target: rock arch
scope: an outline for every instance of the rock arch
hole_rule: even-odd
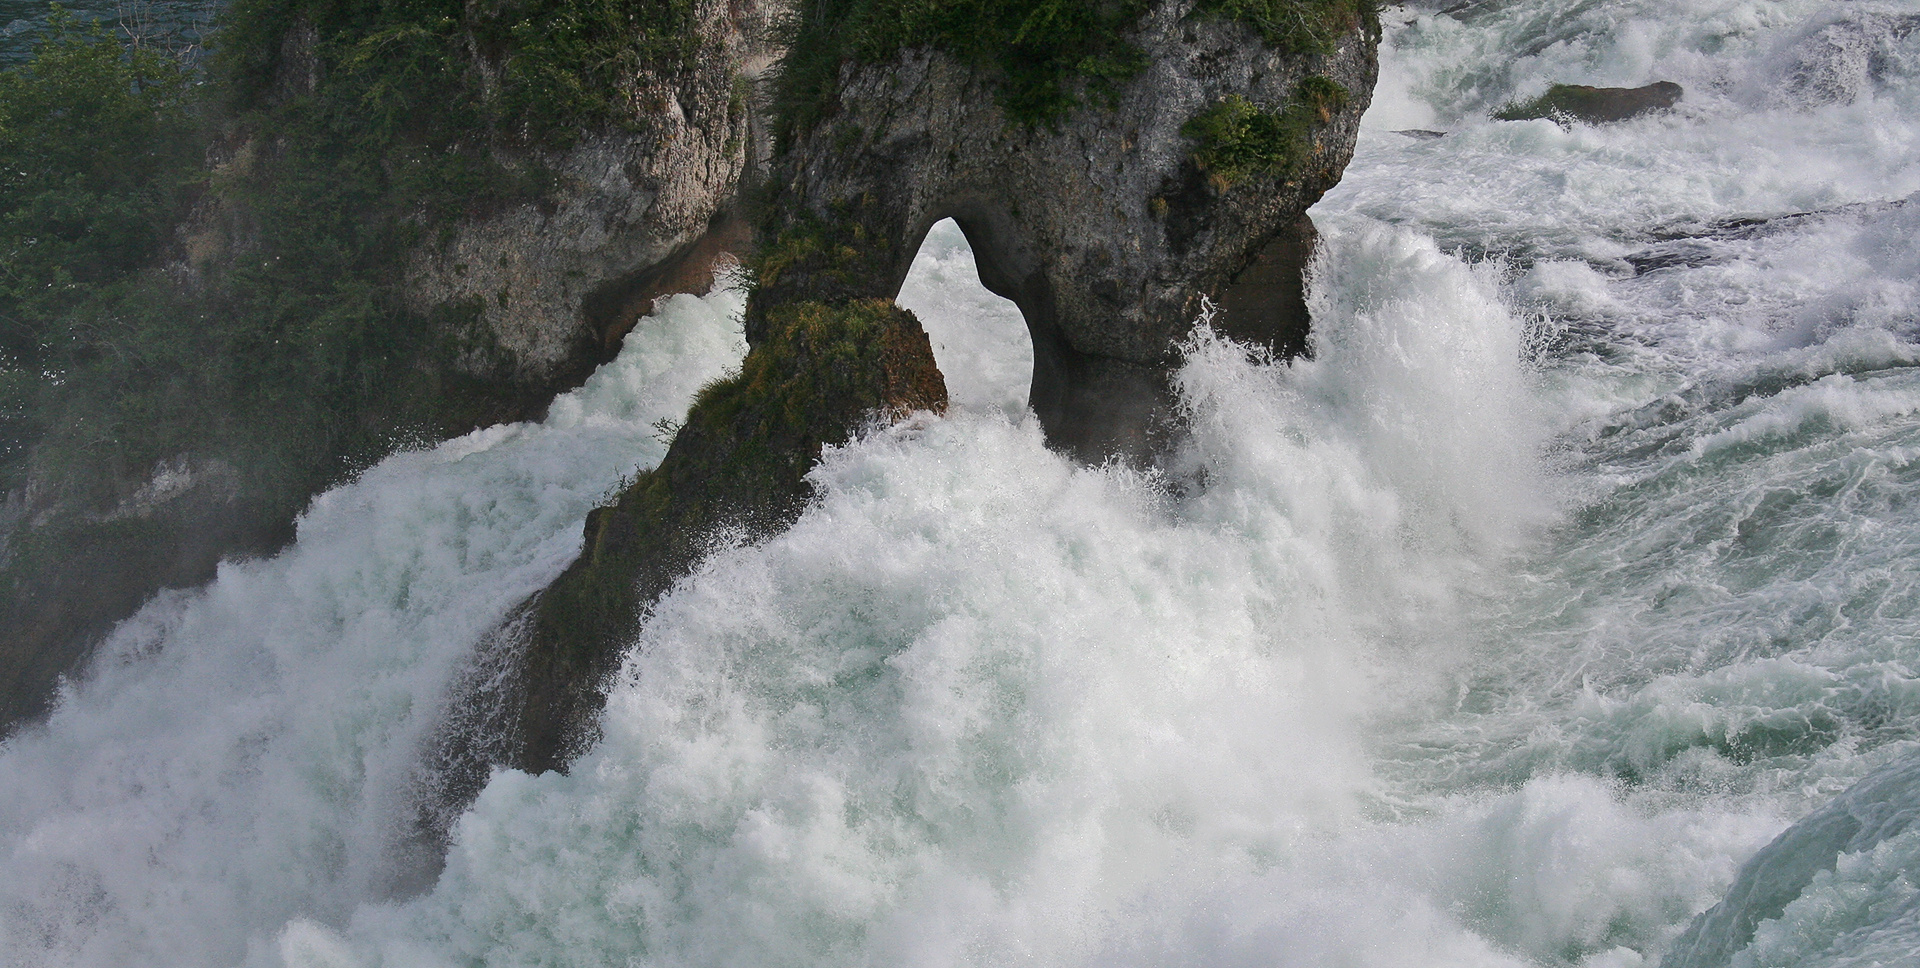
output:
[[[1227,299],[1236,282],[1283,298],[1312,244],[1305,210],[1336,182],[1349,158],[1377,71],[1375,25],[1355,15],[1320,53],[1285,53],[1247,22],[1195,13],[1193,0],[1166,0],[1146,10],[1134,36],[1146,66],[1113,92],[1112,106],[1084,105],[1055,125],[1016,123],[997,101],[995,74],[928,47],[904,50],[885,63],[843,65],[838,86],[816,122],[794,133],[775,159],[757,291],[749,310],[748,340],[761,336],[754,321],[782,302],[894,298],[929,227],[945,217],[957,220],[974,250],[984,285],[1020,306],[1036,348],[1031,402],[1053,444],[1086,460],[1148,457],[1156,450],[1169,413],[1166,378],[1175,345],[1197,315],[1202,294]],[[1259,313],[1260,300],[1242,298],[1241,333],[1284,352],[1299,349],[1302,307]]]
[[[1031,332],[1035,361],[1030,403],[1054,445],[1086,461],[1154,459],[1173,425],[1168,372],[1206,294],[1224,296],[1229,334],[1293,351],[1304,342],[1298,275],[1312,238],[1304,210],[1336,183],[1350,155],[1375,78],[1378,25],[1366,0],[1128,0],[1140,12],[1125,40],[1132,59],[1104,98],[1034,124],[1013,119],[1001,103],[1002,68],[963,60],[928,43],[870,59],[842,58],[804,125],[790,116],[761,195],[754,287],[744,322],[750,350],[738,375],[702,391],[662,463],[588,518],[582,556],[510,622],[504,638],[517,671],[506,694],[462,704],[501,711],[505,749],[462,751],[456,722],[447,776],[484,776],[476,765],[496,756],[527,771],[558,769],[591,741],[607,683],[653,600],[696,563],[714,533],[770,534],[799,516],[811,492],[805,476],[825,447],[846,441],[875,413],[945,409],[948,391],[919,320],[893,302],[931,226],[952,217],[970,241],[984,286],[1017,304]],[[830,11],[842,0],[802,0],[802,13]],[[1309,23],[1306,42],[1280,28]]]
[[[1022,314],[1011,301],[991,292],[980,282],[976,258],[957,223],[937,223],[920,246],[896,302],[917,316],[933,345],[936,364],[945,377],[954,406],[991,407],[1016,415],[1027,410],[1033,363],[1031,338]]]

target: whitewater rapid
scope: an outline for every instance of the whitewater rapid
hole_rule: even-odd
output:
[[[1346,179],[1314,212],[1323,243],[1312,273],[1313,359],[1277,363],[1198,330],[1178,379],[1193,436],[1162,474],[1078,466],[1048,451],[1024,401],[1031,356],[1017,311],[979,289],[957,228],[935,228],[901,297],[926,323],[956,404],[830,451],[812,476],[818,498],[790,531],[719,550],[654,609],[608,701],[601,742],[563,775],[499,771],[456,825],[443,870],[421,852],[410,823],[449,692],[487,631],[577,553],[585,511],[664,452],[663,436],[696,391],[740,359],[739,291],[671,299],[542,423],[498,427],[387,461],[315,502],[282,556],[226,565],[208,587],[164,595],[119,629],[49,721],[0,748],[0,966],[766,965],[1637,966],[1658,964],[1764,846],[1810,812],[1873,812],[1912,799],[1903,766],[1920,748],[1920,246],[1920,4],[1810,0],[1478,0],[1453,11],[1389,10],[1382,85]],[[1726,949],[1738,966],[1908,964],[1920,946],[1919,834],[1886,820],[1883,839],[1832,840],[1805,826],[1771,850],[1831,863]],[[1602,128],[1485,120],[1490,110],[1559,82],[1632,85],[1655,79],[1687,88],[1677,111]]]

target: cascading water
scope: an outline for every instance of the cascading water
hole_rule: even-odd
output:
[[[902,298],[926,319],[958,406],[832,450],[814,474],[819,499],[788,533],[719,551],[654,610],[607,704],[602,741],[564,776],[498,772],[455,828],[445,868],[431,885],[410,884],[409,827],[424,752],[452,681],[486,630],[566,564],[587,507],[662,449],[655,426],[740,355],[736,292],[675,300],[543,424],[497,428],[391,460],[317,501],[282,557],[227,566],[208,588],[163,597],[121,628],[52,719],[0,749],[0,965],[1583,965],[1842,965],[1901,962],[1920,949],[1902,763],[1920,747],[1920,516],[1920,204],[1920,6],[1905,2],[1479,0],[1447,12],[1390,11],[1381,92],[1345,182],[1314,211],[1324,239],[1313,276],[1314,359],[1276,364],[1200,331],[1178,378],[1194,434],[1165,477],[1079,466],[1048,452],[1023,406],[1028,356],[1010,309],[978,295],[956,230],[936,229]],[[1559,82],[1632,85],[1659,78],[1686,86],[1678,110],[1606,127],[1484,120],[1491,110]],[[1724,913],[1681,935],[1733,886]],[[1817,815],[1740,869],[1795,819]]]

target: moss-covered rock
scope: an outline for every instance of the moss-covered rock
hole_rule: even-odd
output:
[[[1199,0],[1195,8],[1196,15],[1236,19],[1257,29],[1267,44],[1288,54],[1330,54],[1336,52],[1341,37],[1362,28],[1378,32],[1378,4],[1373,0]]]
[[[1229,95],[1189,120],[1180,131],[1198,143],[1193,156],[1202,170],[1228,188],[1256,175],[1289,173],[1314,152],[1314,132],[1331,124],[1336,112],[1345,107],[1349,97],[1347,90],[1336,82],[1317,75],[1303,79],[1282,111],[1265,111],[1238,94]]]
[[[1304,254],[1301,214],[1340,178],[1377,74],[1378,21],[1366,0],[1155,0],[1142,4],[1086,4],[1073,17],[1126,14],[1094,67],[1127,51],[1127,72],[1062,70],[1053,77],[1062,97],[1041,124],[1021,109],[1025,80],[974,44],[1005,34],[999,52],[1064,28],[1070,5],[1044,0],[997,0],[992,5],[820,2],[803,11],[896,8],[992,10],[976,25],[952,16],[931,36],[869,24],[871,40],[808,47],[805,98],[790,98],[769,180],[762,297],[767,303],[824,298],[889,298],[897,292],[925,232],[942,217],[956,220],[971,242],[985,286],[1018,303],[1032,334],[1036,362],[1030,400],[1052,444],[1087,460],[1151,461],[1174,427],[1165,373],[1206,296],[1221,299],[1257,264],[1266,276],[1301,270],[1275,264]],[[1265,313],[1248,331],[1276,334],[1276,351],[1296,349],[1305,307],[1293,302],[1281,318]]]
[[[714,541],[738,534],[765,535],[790,524],[807,501],[806,475],[826,445],[843,443],[874,417],[945,408],[947,394],[926,334],[912,314],[887,300],[788,303],[767,310],[759,328],[762,334],[737,375],[710,385],[699,395],[662,463],[623,491],[614,503],[589,515],[582,556],[536,600],[522,667],[515,765],[534,771],[561,768],[586,740],[604,699],[603,690],[653,600],[693,567]]]
[[[1612,88],[1560,84],[1552,85],[1544,95],[1526,102],[1510,105],[1494,114],[1495,119],[1511,121],[1549,118],[1564,125],[1577,121],[1595,124],[1619,122],[1648,113],[1671,108],[1681,100],[1684,91],[1678,83],[1662,81],[1635,88]]]

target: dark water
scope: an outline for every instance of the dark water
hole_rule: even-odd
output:
[[[218,0],[178,0],[174,2],[152,2],[148,0],[71,0],[60,5],[81,20],[104,22],[122,33],[148,43],[174,48],[197,49],[210,29],[213,18],[222,5]],[[17,64],[29,58],[35,45],[43,39],[54,4],[45,0],[0,0],[0,65]]]

